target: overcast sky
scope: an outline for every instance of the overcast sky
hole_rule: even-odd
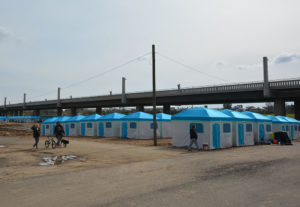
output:
[[[57,87],[62,87],[62,98],[107,94],[121,92],[121,77],[127,77],[126,91],[130,92],[148,90],[152,89],[151,68],[151,45],[155,43],[157,52],[157,89],[176,88],[179,83],[184,87],[193,87],[207,85],[263,80],[262,57],[269,56],[269,79],[276,79],[300,77],[300,23],[300,0],[176,0],[113,0],[109,1],[91,0],[0,0],[0,106],[6,96],[11,103],[22,102],[23,92],[28,94],[27,100],[37,100],[52,99],[56,97]],[[105,74],[103,73],[133,59],[137,59],[122,67]],[[200,71],[195,71],[164,58],[170,58]],[[93,78],[88,81],[81,81]]]

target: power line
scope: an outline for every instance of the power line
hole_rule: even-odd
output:
[[[95,75],[88,78],[66,86],[61,88],[61,89],[65,89],[70,88],[83,83],[90,80],[97,78],[111,72],[123,67],[144,57],[151,54],[151,52],[148,52],[144,54],[136,57],[117,66],[111,68],[103,72],[96,74]],[[39,95],[32,97],[31,98],[31,99],[35,99],[36,98],[45,96],[51,94],[56,93],[57,90],[53,90],[49,92],[44,94]]]
[[[182,66],[193,71],[198,72],[205,75],[215,79],[220,80],[224,82],[228,82],[228,81],[219,77],[209,74],[199,70],[199,69],[196,68],[183,63],[176,60],[172,58],[157,52],[155,53],[162,57],[172,62]]]
[[[69,85],[64,87],[62,87],[62,89],[66,89],[80,84],[93,79],[97,78],[106,74],[110,72],[114,71],[127,65],[138,60],[139,59],[146,56],[150,54],[150,52],[146,53],[142,55],[128,61],[119,65],[109,69],[103,72],[96,74],[95,75],[91,77],[75,83]]]

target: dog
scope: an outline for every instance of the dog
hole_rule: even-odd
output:
[[[64,139],[62,139],[61,142],[64,146],[65,147],[67,147],[67,144],[69,144],[69,141]]]

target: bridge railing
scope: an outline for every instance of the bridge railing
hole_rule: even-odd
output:
[[[243,83],[227,85],[221,85],[209,86],[190,88],[173,89],[165,90],[158,90],[157,93],[158,96],[169,96],[183,94],[197,94],[216,93],[237,92],[255,90],[262,90],[264,86],[264,82],[253,82],[249,83]],[[298,79],[269,81],[269,85],[270,89],[281,89],[296,88],[300,87],[300,79]],[[76,102],[81,100],[79,99],[93,99],[95,100],[111,98],[115,99],[120,98],[121,94],[116,94],[112,95],[106,95],[98,96],[82,97],[61,99],[61,101],[72,102]],[[128,98],[133,98],[148,97],[152,96],[152,91],[145,91],[141,92],[131,92],[126,94]],[[50,100],[46,101],[39,101],[28,103],[25,104],[36,105],[40,105],[51,104],[56,103],[56,100]],[[22,102],[18,104],[12,104],[6,106],[8,107],[13,107],[22,106]],[[2,109],[5,106],[0,106]]]

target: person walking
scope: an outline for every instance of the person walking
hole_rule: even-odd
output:
[[[36,124],[31,127],[31,128],[33,131],[33,136],[35,139],[35,145],[34,143],[33,147],[36,147],[36,149],[38,149],[38,145],[40,134],[40,128],[38,124]]]
[[[61,141],[64,134],[65,133],[62,125],[61,125],[59,121],[57,122],[56,123],[56,127],[55,125],[54,133],[57,139],[57,146],[60,146],[61,145]]]
[[[194,124],[190,130],[190,143],[188,149],[188,151],[191,151],[192,149],[192,145],[195,143],[196,146],[199,151],[199,147],[197,141],[198,135],[197,137],[196,127]]]

